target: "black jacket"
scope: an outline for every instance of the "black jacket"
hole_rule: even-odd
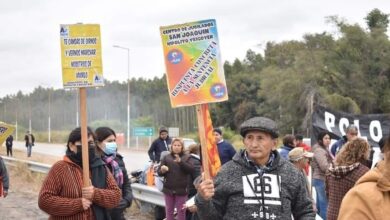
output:
[[[190,154],[189,162],[193,165],[194,171],[190,176],[189,174],[188,187],[188,197],[190,198],[196,194],[197,192],[197,191],[193,183],[196,178],[201,175],[201,163],[200,158],[198,155]]]
[[[168,136],[165,141],[166,141],[166,146],[163,139],[159,138],[154,141],[153,142],[151,145],[149,150],[148,151],[149,156],[151,161],[156,162],[158,163],[160,160],[160,156],[162,151],[169,151],[169,147],[171,144],[172,139]]]
[[[32,142],[33,143],[29,143],[29,140],[28,135],[30,134],[26,134],[25,137],[25,143],[26,141],[25,145],[27,148],[29,144],[32,144],[30,145],[34,146],[35,138],[33,134],[31,134],[31,138]]]
[[[128,177],[127,170],[124,163],[123,158],[124,157],[119,154],[117,154],[115,160],[117,162],[123,173],[123,184],[121,188],[122,196],[122,197],[118,206],[111,210],[110,211],[110,215],[112,220],[123,220],[125,219],[124,214],[123,215],[125,209],[131,206],[133,197],[132,192],[131,185],[130,181]],[[111,171],[111,167],[108,165],[109,170]]]
[[[13,143],[13,136],[11,135],[7,137],[6,142],[6,146],[8,147],[12,147]]]

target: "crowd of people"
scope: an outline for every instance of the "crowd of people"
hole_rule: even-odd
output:
[[[238,151],[227,141],[223,139],[223,130],[216,127],[213,132],[222,167],[213,179],[203,179],[202,170],[201,145],[194,144],[185,149],[183,141],[178,138],[170,138],[166,127],[159,128],[159,136],[150,146],[148,154],[153,165],[157,167],[156,173],[162,180],[161,190],[164,195],[165,207],[155,220],[242,219],[315,219],[317,214],[323,219],[335,220],[360,219],[385,219],[390,213],[388,207],[390,199],[390,137],[384,138],[378,143],[381,148],[381,161],[371,167],[372,148],[366,140],[358,137],[358,128],[349,125],[344,136],[331,147],[331,134],[325,131],[318,134],[316,144],[311,147],[303,143],[301,135],[287,135],[283,137],[283,146],[277,147],[279,135],[277,125],[273,120],[263,117],[254,117],[243,122],[239,129],[244,148]],[[66,145],[66,152],[63,159],[53,165],[43,183],[39,193],[38,206],[49,215],[51,219],[125,219],[124,212],[132,203],[133,199],[131,185],[123,157],[118,150],[115,131],[108,127],[100,127],[93,131],[88,127],[88,160],[90,179],[84,181],[82,160],[81,127],[71,131]],[[0,196],[7,197],[9,184],[8,172],[0,156]],[[34,137],[26,133],[26,147],[30,149],[34,141]],[[12,141],[6,139],[7,153],[12,156]]]

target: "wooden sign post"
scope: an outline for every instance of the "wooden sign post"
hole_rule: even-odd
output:
[[[80,112],[81,130],[82,150],[82,154],[83,174],[83,186],[85,187],[90,186],[89,167],[89,158],[88,141],[87,120],[87,108],[86,104],[87,100],[86,93],[86,88],[79,88],[80,106]]]
[[[64,25],[60,25],[61,54],[62,68],[63,84],[64,88],[79,88],[80,106],[81,135],[82,149],[83,181],[84,186],[90,186],[89,167],[89,159],[87,121],[87,103],[86,87],[93,87],[104,86],[102,67],[101,48],[100,25],[96,24],[80,24]]]
[[[209,162],[208,157],[209,159],[207,142],[206,135],[204,117],[203,117],[205,113],[203,111],[203,107],[202,109],[201,105],[196,105],[196,109],[198,124],[198,128],[200,141],[201,147],[201,152],[202,158],[206,158],[202,160],[202,165],[205,179],[209,179],[211,178],[209,166]]]

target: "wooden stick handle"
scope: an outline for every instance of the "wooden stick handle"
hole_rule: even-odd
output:
[[[201,105],[196,105],[197,118],[198,124],[198,130],[200,139],[201,147],[202,163],[204,174],[205,179],[209,179],[211,178],[210,174],[209,161],[208,148],[207,143],[205,130],[204,113],[202,108]],[[201,104],[204,105],[208,105],[206,104]]]
[[[80,95],[80,112],[81,130],[82,150],[82,155],[83,175],[83,186],[85,187],[90,186],[89,167],[89,162],[88,141],[87,120],[87,109],[86,100],[87,102],[86,95],[86,88],[81,88],[79,89]]]

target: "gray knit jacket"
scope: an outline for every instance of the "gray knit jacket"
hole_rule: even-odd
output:
[[[261,176],[252,162],[248,162],[244,155],[245,150],[242,150],[234,156],[232,161],[230,161],[223,166],[217,175],[214,181],[215,187],[215,193],[213,197],[210,201],[205,201],[198,193],[195,199],[200,219],[209,220],[217,220],[221,219],[232,220],[243,220],[266,219],[274,220],[279,219],[285,220],[294,218],[296,220],[311,220],[315,219],[312,203],[307,193],[304,177],[299,172],[291,163],[281,158],[277,151],[273,151],[275,158],[271,166],[270,165]]]

